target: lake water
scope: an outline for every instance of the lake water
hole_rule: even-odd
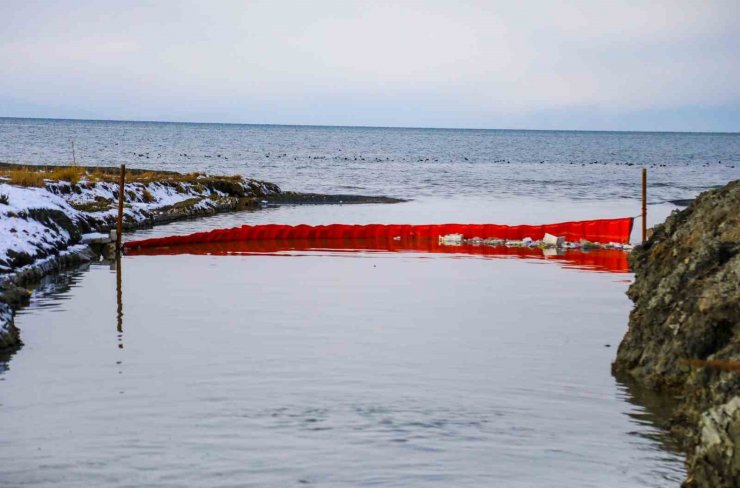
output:
[[[683,459],[660,429],[671,403],[613,379],[609,369],[632,306],[624,294],[633,275],[579,269],[554,260],[501,258],[476,255],[322,251],[258,255],[127,256],[122,261],[120,295],[114,267],[97,263],[47,280],[16,319],[26,345],[10,359],[0,362],[0,486],[465,486],[644,487],[677,486],[683,476]],[[71,139],[80,163],[246,174],[279,183],[285,189],[339,193],[382,194],[414,199],[395,205],[286,206],[176,223],[127,235],[128,240],[252,223],[426,223],[449,222],[535,223],[638,214],[639,168],[627,164],[644,163],[650,167],[650,218],[656,222],[678,207],[667,201],[694,197],[699,191],[739,177],[739,136],[722,134],[651,134],[285,127],[24,120],[0,119],[0,159],[36,163],[68,162]]]
[[[608,371],[631,305],[623,294],[631,275],[580,271],[541,261],[378,253],[357,256],[319,252],[300,256],[215,256],[125,257],[122,264],[122,321],[119,328],[115,271],[101,264],[72,276],[70,285],[38,298],[17,317],[26,343],[0,378],[2,480],[9,486],[343,486],[677,486],[682,474],[682,459],[651,420],[657,414],[611,377]]]
[[[72,161],[71,143],[75,144],[76,162],[87,165],[117,165],[123,163],[135,167],[245,175],[271,181],[288,190],[364,194],[377,194],[416,199],[468,197],[502,199],[517,196],[532,199],[603,200],[640,198],[640,166],[650,167],[651,199],[653,203],[694,197],[696,192],[740,178],[740,134],[712,134],[420,129],[320,127],[49,120],[0,118],[0,161],[55,164],[66,164]]]

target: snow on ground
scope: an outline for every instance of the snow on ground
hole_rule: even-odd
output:
[[[0,195],[6,195],[8,200],[7,204],[0,203],[0,215],[12,212],[16,213],[33,209],[40,208],[61,210],[71,216],[77,212],[61,197],[50,192],[43,188],[23,187],[16,186],[0,181]]]
[[[47,225],[31,217],[28,212],[35,209],[57,210],[63,212],[75,223],[80,217],[80,213],[60,197],[52,194],[42,188],[33,188],[17,187],[4,183],[0,183],[0,195],[7,198],[7,203],[0,203],[0,272],[10,271],[11,256],[23,253],[33,256],[51,253],[58,249],[66,247],[70,241],[70,233],[60,227]]]
[[[81,235],[81,243],[87,243],[91,242],[105,239],[109,238],[109,234],[94,232]]]
[[[124,214],[126,221],[145,222],[154,210],[163,208],[194,199],[201,199],[193,208],[198,209],[214,208],[217,204],[210,197],[226,197],[225,193],[215,190],[211,191],[206,189],[200,190],[196,189],[194,185],[183,183],[178,187],[159,183],[150,183],[146,185],[139,183],[131,183],[124,186],[127,198]],[[109,183],[97,183],[94,188],[83,188],[77,193],[71,193],[68,198],[71,203],[78,206],[93,203],[102,199],[109,200],[114,203],[107,210],[93,211],[87,213],[97,219],[109,222],[117,217],[117,193],[118,185]]]
[[[6,178],[0,177],[0,278],[7,278],[11,272],[22,272],[32,268],[55,267],[55,257],[81,252],[88,248],[84,243],[106,236],[99,233],[89,233],[80,235],[80,231],[105,230],[111,227],[117,216],[118,183],[83,181],[77,184],[47,180],[44,188],[13,186]],[[167,182],[129,183],[125,184],[126,205],[124,212],[126,222],[146,222],[155,211],[187,201],[189,209],[202,210],[216,207],[218,199],[229,196],[262,196],[280,192],[277,186],[263,182],[247,180],[236,187],[235,194],[231,195],[204,184],[185,182],[175,183]],[[12,311],[6,303],[0,302],[0,344],[11,335]]]
[[[194,185],[187,183],[181,183],[175,186],[156,182],[146,184],[138,183],[129,183],[125,184],[126,203],[128,207],[147,211],[176,204],[192,198],[204,198],[213,196],[222,197],[227,195],[221,191],[202,189],[198,190]],[[106,182],[87,183],[83,182],[72,189],[70,184],[66,182],[59,182],[49,187],[50,190],[60,195],[71,204],[78,206],[101,201],[117,202],[118,184]],[[118,211],[113,207],[111,210]]]
[[[35,219],[9,216],[0,214],[0,257],[8,255],[9,251],[17,253],[25,253],[31,256],[38,254],[39,248],[49,252],[66,245],[70,240],[70,234],[63,229],[55,229],[46,226]],[[0,264],[0,271],[3,265]]]
[[[67,182],[47,181],[46,188],[21,187],[8,184],[4,179],[0,178],[0,273],[7,272],[18,264],[13,262],[19,254],[26,254],[32,258],[41,258],[58,252],[77,242],[68,231],[44,218],[39,218],[34,210],[50,210],[61,211],[75,224],[99,222],[102,227],[115,221],[117,214],[118,185],[114,183],[81,181],[77,186]],[[220,198],[228,195],[220,191],[189,183],[171,184],[153,182],[148,184],[138,183],[127,183],[125,189],[127,202],[124,211],[126,221],[145,222],[154,210],[178,204],[187,200],[199,199],[193,208],[202,209],[215,207],[216,203],[212,198]]]
[[[117,217],[118,183],[92,180],[86,177],[75,184],[64,181],[45,180],[45,188],[22,187],[9,184],[7,178],[0,177],[0,274],[8,272],[28,263],[56,254],[79,241],[81,232],[106,231],[114,225]],[[124,221],[142,223],[149,221],[156,212],[170,211],[171,207],[187,202],[181,209],[186,212],[199,211],[216,208],[226,197],[258,197],[281,192],[277,185],[253,180],[220,179],[202,175],[194,179],[179,181],[175,179],[145,182],[137,181],[126,183],[124,190],[125,196]]]

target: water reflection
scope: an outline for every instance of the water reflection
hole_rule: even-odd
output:
[[[15,350],[0,350],[0,381],[2,380],[2,376],[9,368],[8,363],[15,353]]]
[[[629,306],[622,282],[605,273],[578,273],[556,266],[535,266],[519,258],[475,260],[464,254],[428,255],[425,260],[404,252],[370,251],[373,259],[336,259],[357,252],[307,251],[301,259],[271,259],[261,255],[227,256],[126,257],[127,275],[122,275],[122,261],[94,266],[55,296],[36,297],[19,322],[29,346],[13,359],[19,366],[2,375],[0,421],[4,428],[0,457],[16,452],[12,469],[0,476],[0,483],[63,487],[94,485],[118,486],[167,484],[209,486],[238,485],[287,486],[300,480],[338,486],[365,484],[444,486],[675,486],[683,473],[680,455],[663,442],[659,410],[625,385],[615,385],[607,370],[614,351],[602,346],[619,340]],[[126,349],[111,347],[114,313],[119,347],[123,344],[123,299],[127,301]],[[35,308],[41,297],[46,308]]]
[[[669,423],[678,404],[677,399],[671,395],[654,391],[644,387],[625,375],[617,375],[615,378],[618,385],[620,397],[636,408],[625,413],[638,428],[628,434],[634,437],[650,441],[655,447],[653,457],[660,461],[668,456],[681,459],[685,454],[679,442],[669,433]],[[663,471],[664,478],[680,483],[684,478],[684,472],[681,465],[675,464],[664,464]]]
[[[66,271],[44,276],[37,284],[28,285],[32,292],[31,300],[32,306],[22,310],[17,314],[22,315],[36,309],[55,308],[61,311],[60,305],[62,304],[64,299],[69,298],[69,293],[71,289],[77,286],[84,277],[86,272],[90,269],[91,263],[85,263]]]
[[[116,276],[116,325],[118,344],[118,348],[123,348],[123,306],[122,267],[121,258],[107,263],[83,263],[71,269],[45,276],[38,282],[34,284],[26,285],[31,289],[32,293],[29,305],[16,312],[16,323],[23,322],[23,315],[36,315],[48,312],[57,313],[66,311],[66,301],[72,298],[72,291],[81,284],[86,274],[90,271],[91,267],[96,268],[103,266],[109,266],[111,270],[115,270]],[[22,347],[18,350],[6,350],[0,351],[0,376],[9,369],[8,363],[13,356],[22,352]],[[49,324],[54,322],[50,317]],[[24,335],[21,329],[21,339]]]
[[[489,258],[504,258],[543,260],[557,263],[566,268],[616,273],[629,273],[629,268],[626,252],[619,250],[596,249],[587,251],[572,249],[545,249],[522,247],[490,246],[482,245],[441,245],[435,240],[402,240],[394,241],[363,239],[293,239],[289,240],[258,240],[184,244],[168,247],[131,249],[126,252],[129,256],[188,255],[268,255],[272,254],[298,256],[302,253],[343,253],[357,256],[380,252],[389,253],[423,253],[444,254],[454,256],[475,256]]]
[[[123,349],[123,303],[122,280],[122,258],[120,254],[118,254],[115,260],[116,282],[116,290],[117,306],[116,317],[117,321],[118,343],[119,349]]]
[[[90,267],[90,263],[85,263],[72,270],[45,276],[37,283],[30,286],[32,290],[31,302],[28,307],[22,309],[16,313],[16,322],[18,321],[18,317],[36,310],[51,309],[56,308],[61,310],[60,306],[67,297],[69,290],[78,284],[84,274]],[[18,353],[21,349],[13,349],[9,350],[0,350],[0,380],[2,380],[2,375],[10,369],[9,362],[13,356]]]

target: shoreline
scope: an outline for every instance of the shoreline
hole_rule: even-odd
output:
[[[633,134],[664,134],[737,135],[738,131],[675,131],[608,129],[584,129],[574,128],[552,129],[502,128],[480,127],[449,127],[415,126],[367,125],[341,125],[270,123],[222,122],[194,121],[114,119],[67,118],[49,117],[12,117],[0,117],[0,119],[15,120],[50,121],[75,122],[96,122],[130,124],[161,124],[184,125],[218,125],[289,128],[295,127],[304,128],[350,129],[407,130],[457,131],[542,132],[569,132]]]
[[[24,287],[46,276],[101,257],[110,258],[115,251],[107,244],[94,241],[116,228],[116,201],[118,197],[118,167],[105,168],[85,166],[41,166],[0,163],[0,229],[5,235],[4,242],[0,242],[0,352],[13,354],[22,344],[19,331],[14,324],[15,312],[28,303],[30,292]],[[212,176],[199,173],[185,174],[169,171],[154,171],[139,169],[127,169],[126,192],[123,227],[126,232],[174,222],[276,205],[389,204],[407,200],[383,196],[315,194],[282,190],[272,183],[235,176]],[[62,180],[57,175],[69,177]]]
[[[653,235],[629,256],[636,278],[627,295],[636,303],[631,313],[629,327],[612,366],[612,374],[658,394],[679,395],[673,419],[666,427],[686,452],[688,473],[684,486],[697,488],[733,480],[737,473],[731,453],[739,450],[740,401],[736,368],[739,360],[735,313],[738,301],[735,297],[738,255],[737,211],[740,200],[740,182],[734,181],[722,188],[702,193],[682,211],[673,213],[664,223],[655,227]],[[41,253],[30,262],[19,259],[5,274],[0,268],[0,354],[12,354],[23,345],[13,319],[15,311],[27,305],[31,294],[25,287],[43,277],[101,257],[106,252],[104,243],[86,242],[93,239],[85,232],[109,230],[116,224],[109,209],[95,207],[114,192],[108,181],[47,181],[43,188],[28,189],[10,185],[0,172],[0,200],[4,194],[6,201],[0,205],[0,216],[9,215],[7,207],[41,192],[49,195],[41,209],[26,205],[21,220],[35,220],[62,236],[66,231],[67,239],[51,251],[40,246]],[[129,230],[269,205],[395,203],[403,200],[380,196],[333,195],[287,192],[270,183],[236,177],[215,177],[162,172],[159,179],[145,180],[151,172],[132,170],[132,174],[141,178],[126,185],[128,205],[124,229]],[[43,171],[57,171],[60,167],[44,167]],[[733,367],[723,371],[722,364]],[[8,194],[8,187],[17,188]]]
[[[719,188],[702,193],[684,210],[674,213],[663,223],[655,227],[652,236],[632,252],[629,259],[636,278],[626,294],[634,302],[627,331],[619,346],[611,371],[616,378],[628,378],[651,391],[673,396],[677,401],[667,428],[686,453],[687,478],[682,485],[686,488],[707,488],[717,486],[740,487],[740,330],[740,179]]]

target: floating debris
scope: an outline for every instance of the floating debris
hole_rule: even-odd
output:
[[[457,246],[462,245],[464,240],[463,238],[463,234],[448,234],[439,236],[439,245],[452,245]]]
[[[556,247],[562,247],[565,242],[565,237],[561,236],[555,236],[549,233],[545,233],[542,241],[544,244],[549,245]]]
[[[463,234],[448,234],[439,236],[439,244],[445,246],[458,246],[467,245],[478,246],[536,248],[554,250],[579,249],[586,251],[593,249],[623,250],[628,252],[632,250],[632,245],[613,242],[605,243],[600,243],[583,240],[579,242],[572,242],[566,241],[564,236],[556,236],[546,233],[542,240],[534,240],[530,237],[526,237],[520,240],[512,240],[493,238],[484,239],[479,237],[465,238]]]

